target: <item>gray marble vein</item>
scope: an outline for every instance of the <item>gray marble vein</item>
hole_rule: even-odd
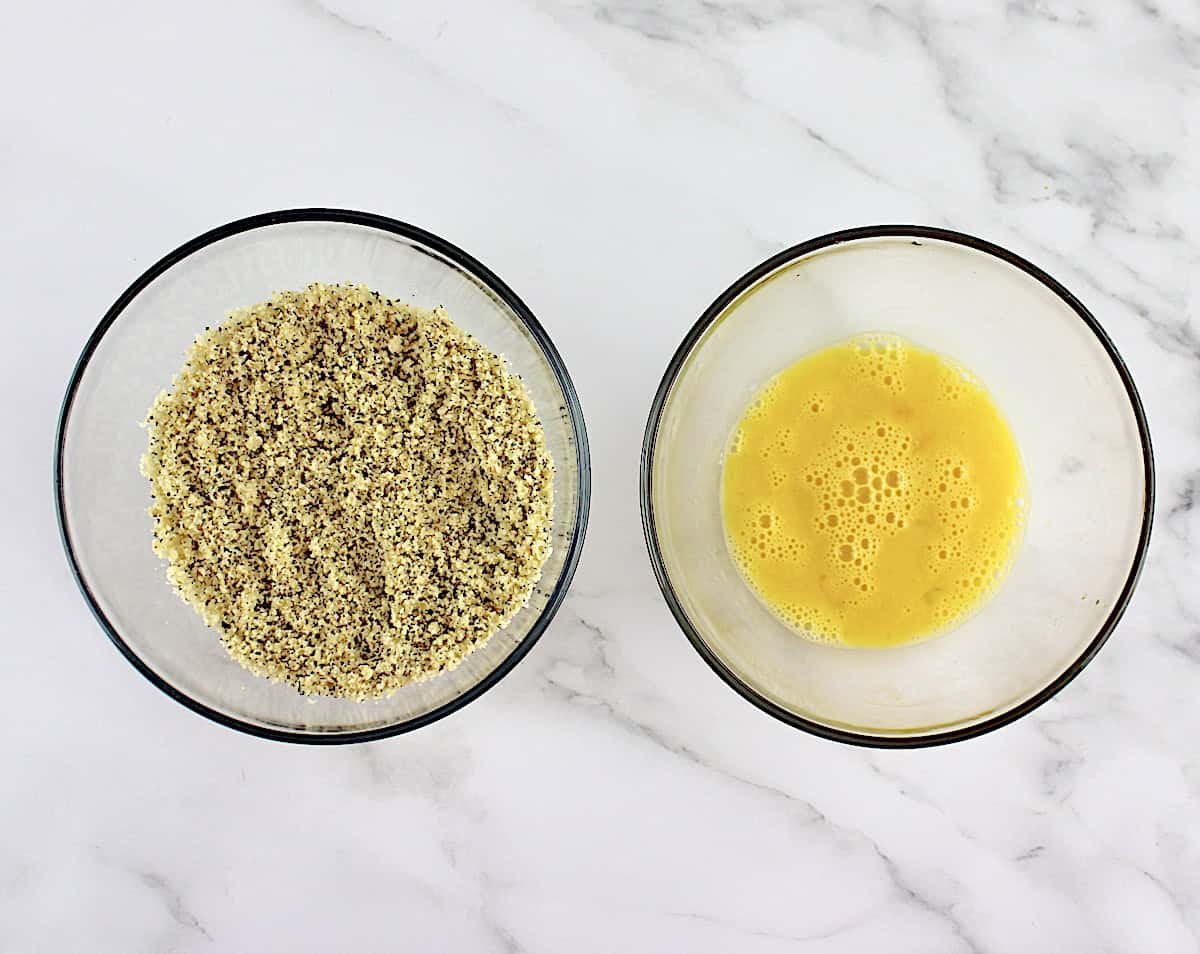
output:
[[[340,13],[317,0],[297,0],[301,5],[320,17],[325,18],[340,27],[362,33],[391,44],[392,38],[382,30],[368,23],[356,21]]]
[[[135,873],[139,881],[160,898],[169,915],[183,930],[196,932],[211,941],[212,936],[200,921],[186,906],[182,895],[160,874],[154,872],[142,871]]]
[[[984,954],[985,949],[974,940],[966,927],[956,915],[952,904],[935,903],[925,894],[916,889],[893,860],[876,847],[875,851],[889,878],[899,894],[908,901],[926,911],[943,923],[946,927],[960,943],[960,948],[974,954]]]

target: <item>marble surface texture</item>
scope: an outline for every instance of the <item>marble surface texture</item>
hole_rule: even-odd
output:
[[[456,0],[431,4],[321,0],[10,4],[0,34],[0,245],[8,297],[1,312],[5,515],[0,546],[4,656],[0,680],[0,953],[379,950],[542,952],[1184,952],[1200,950],[1200,328],[1195,311],[1200,237],[1200,7],[1192,0]],[[371,745],[317,748],[271,744],[205,722],[151,687],[110,647],[77,594],[58,543],[49,485],[53,425],[66,380],[83,341],[119,291],[165,251],[213,225],[260,210],[311,204],[388,213],[438,232],[485,260],[523,296],[560,346],[588,414],[595,468],[592,528],[575,584],[559,618],[524,662],[477,704],[421,732]],[[889,220],[948,225],[1007,245],[1055,274],[1093,309],[1129,362],[1148,409],[1160,476],[1155,535],[1142,583],[1116,636],[1079,679],[1030,718],[968,744],[911,752],[861,751],[810,737],[765,717],[724,686],[688,646],[663,605],[644,554],[635,487],[642,422],[663,368],[686,328],[727,282],[775,250],[835,228]]]

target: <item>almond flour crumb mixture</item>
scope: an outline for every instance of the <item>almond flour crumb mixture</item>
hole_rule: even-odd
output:
[[[148,416],[149,448],[141,463],[153,491],[154,551],[168,562],[168,579],[219,633],[232,657],[255,673],[286,682],[304,693],[365,700],[455,667],[524,606],[550,552],[552,467],[540,422],[523,386],[498,357],[452,323],[447,314],[390,301],[363,287],[315,284],[239,311],[196,339],[170,391],[159,394]]]

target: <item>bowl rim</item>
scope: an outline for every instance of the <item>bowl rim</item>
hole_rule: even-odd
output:
[[[541,636],[561,606],[577,568],[585,538],[590,508],[591,482],[590,453],[582,407],[566,367],[552,341],[523,300],[488,267],[456,245],[420,227],[379,214],[345,209],[313,207],[277,210],[240,218],[205,232],[168,253],[143,272],[112,304],[88,339],[73,368],[57,420],[53,462],[53,482],[56,516],[61,540],[72,574],[95,619],[122,655],[154,686],[187,708],[219,724],[258,737],[277,741],[307,744],[342,744],[376,740],[408,732],[440,720],[481,696],[516,666]],[[346,732],[312,733],[257,724],[228,715],[192,697],[153,671],[123,638],[101,608],[84,575],[76,555],[66,515],[63,472],[67,428],[79,384],[105,334],[134,299],[155,279],[198,251],[227,238],[259,228],[302,222],[329,222],[371,228],[412,240],[438,253],[469,274],[512,310],[542,351],[563,394],[575,440],[578,481],[574,530],[561,571],[548,601],[526,635],[496,667],[468,690],[426,713],[397,723]]]
[[[898,749],[930,747],[977,737],[1014,722],[1052,698],[1081,672],[1104,645],[1124,613],[1142,570],[1150,538],[1155,496],[1155,476],[1151,439],[1143,404],[1125,362],[1096,318],[1078,298],[1042,269],[1008,249],[975,236],[945,228],[905,224],[881,224],[834,231],[784,249],[743,274],[712,302],[685,336],[669,362],[650,409],[643,442],[640,471],[640,501],[644,535],[653,571],[672,615],[696,651],[727,685],[756,707],[787,724],[821,738],[864,747]],[[669,576],[659,546],[652,497],[652,471],[662,413],[682,367],[706,331],[728,306],[761,280],[797,259],[834,246],[876,238],[928,239],[965,247],[994,257],[1025,272],[1065,302],[1102,345],[1123,384],[1137,424],[1143,464],[1144,492],[1142,522],[1130,570],[1110,613],[1080,654],[1056,677],[1030,697],[1003,712],[967,725],[919,735],[895,735],[848,729],[795,714],[757,692],[714,653],[682,607]]]

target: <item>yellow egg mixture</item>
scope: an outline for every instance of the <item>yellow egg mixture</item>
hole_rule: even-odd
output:
[[[768,608],[797,632],[813,640],[856,646],[892,646],[932,636],[965,618],[995,592],[1016,550],[1024,524],[1027,491],[1020,457],[1009,427],[982,385],[963,366],[893,335],[874,334],[857,337],[807,356],[775,376],[757,396],[732,434],[724,462],[722,508],[731,552],[746,581]]]

